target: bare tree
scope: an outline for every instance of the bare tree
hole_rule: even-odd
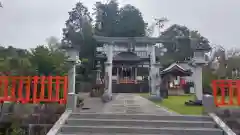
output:
[[[166,25],[164,24],[169,21],[166,17],[161,17],[163,18],[157,18],[155,19],[156,23],[156,26],[158,26],[158,31],[159,33],[158,32],[159,36],[161,36],[161,32],[162,28]]]
[[[233,57],[240,56],[240,49],[238,48],[230,48],[232,49],[228,49],[227,52],[226,52],[228,57]]]
[[[161,35],[161,31],[165,24],[165,23],[169,21],[166,17],[161,17],[163,18],[157,18],[153,19],[156,21],[149,26],[148,27],[146,30],[146,35],[150,37],[153,36],[153,35],[155,31],[154,31],[157,25],[158,35],[159,37]]]
[[[50,36],[50,37],[46,39],[46,41],[48,45],[48,47],[51,48],[49,49],[53,51],[59,49],[60,47],[60,43],[58,38],[53,36]]]
[[[217,74],[221,77],[222,77],[226,76],[227,64],[228,56],[227,56],[225,48],[219,45],[215,45],[212,49],[212,50],[210,54],[210,58],[208,62],[208,66],[211,66],[208,68],[213,68],[215,70],[216,74]]]

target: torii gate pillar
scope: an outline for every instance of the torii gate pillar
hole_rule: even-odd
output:
[[[105,89],[104,93],[102,97],[103,102],[107,102],[111,100],[112,100],[112,69],[113,53],[113,44],[109,45],[107,45],[107,62],[105,62]]]

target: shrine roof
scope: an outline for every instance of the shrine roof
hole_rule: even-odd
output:
[[[141,61],[141,58],[134,53],[132,52],[122,52],[114,56],[113,60],[116,61]]]
[[[191,70],[185,69],[176,63],[171,64],[169,67],[168,67],[161,71],[161,75],[170,74],[175,74],[179,76],[190,76],[192,74]]]

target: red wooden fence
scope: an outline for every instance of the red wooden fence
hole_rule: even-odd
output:
[[[212,83],[212,87],[213,91],[214,101],[217,106],[240,106],[240,80],[213,80]]]
[[[68,81],[67,76],[31,76],[33,77],[27,76],[0,76],[0,102],[8,101],[12,102],[29,103],[51,102],[57,102],[61,104],[65,104],[66,102],[68,85],[67,87]]]

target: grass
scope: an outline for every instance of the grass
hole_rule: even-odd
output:
[[[165,99],[161,102],[157,101],[153,101],[155,104],[168,108],[168,109],[178,113],[180,114],[187,115],[201,115],[203,111],[203,107],[201,106],[187,106],[185,105],[185,101],[193,100],[194,96],[192,95],[185,95],[183,96],[169,96],[168,99]],[[144,93],[139,95],[143,96],[141,97],[148,98],[149,94],[148,93]]]
[[[157,105],[159,105],[168,108],[168,109],[178,113],[180,114],[187,115],[201,115],[203,111],[203,107],[201,106],[186,106],[185,103],[187,101],[192,100],[194,99],[194,95],[186,95],[182,96],[169,96],[166,100],[165,98],[162,102],[158,101],[152,101]],[[237,101],[235,96],[234,98],[235,100],[233,101],[235,105],[231,106],[221,106],[221,108],[239,108],[239,106],[237,106]],[[148,99],[149,93],[142,93],[141,96]],[[227,102],[229,102],[229,97],[226,97],[225,100]],[[218,97],[219,102],[221,99],[221,97]]]

